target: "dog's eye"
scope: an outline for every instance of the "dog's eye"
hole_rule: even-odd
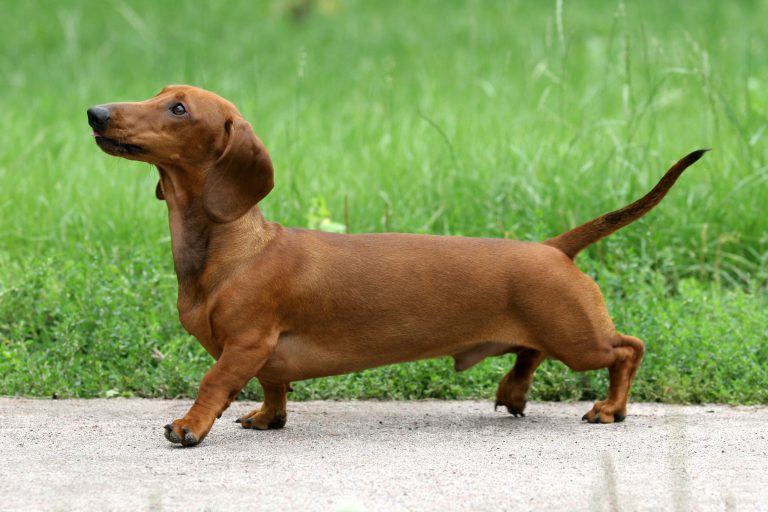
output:
[[[187,112],[183,104],[179,103],[173,105],[170,109],[173,114],[177,116],[181,116],[183,115]]]

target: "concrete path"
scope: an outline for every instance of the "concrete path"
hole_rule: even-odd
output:
[[[289,422],[282,431],[245,431],[232,420],[258,404],[237,402],[225,414],[198,448],[178,448],[164,440],[162,425],[183,414],[191,402],[150,400],[40,400],[0,398],[0,510],[182,510],[239,511],[472,510],[681,510],[768,510],[768,407],[680,406],[632,403],[627,421],[617,425],[589,425],[579,422],[587,403],[529,403],[528,417],[519,419],[494,411],[491,402],[317,402],[289,403]]]

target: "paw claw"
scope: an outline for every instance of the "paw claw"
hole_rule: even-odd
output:
[[[166,439],[172,443],[176,444],[181,443],[181,440],[176,432],[172,428],[172,424],[167,424],[164,428],[165,430],[164,435]]]
[[[519,402],[515,400],[510,403],[505,403],[499,400],[497,400],[494,405],[494,411],[496,411],[499,406],[503,406],[507,409],[508,413],[516,417],[525,417],[524,410],[526,405],[526,401]]]
[[[287,419],[286,416],[278,415],[276,415],[270,422],[268,425],[269,430],[270,429],[280,429],[284,427],[286,423]]]
[[[242,419],[241,421],[241,418],[237,418],[235,421],[235,423],[241,423]]]
[[[186,446],[193,446],[197,444],[199,442],[197,438],[193,433],[188,431],[188,429],[184,428],[185,432],[183,443]]]

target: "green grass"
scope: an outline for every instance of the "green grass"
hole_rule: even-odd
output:
[[[191,83],[214,90],[235,102],[269,147],[276,166],[276,190],[262,203],[266,216],[290,226],[314,225],[327,217],[354,232],[391,231],[542,239],[631,201],[646,191],[676,159],[701,146],[714,148],[684,176],[656,211],[579,256],[580,267],[598,279],[619,328],[647,341],[647,355],[633,390],[633,399],[694,402],[768,403],[768,323],[765,292],[768,273],[768,224],[762,210],[768,199],[768,67],[768,47],[761,24],[768,16],[768,2],[648,2],[368,1],[318,0],[316,9],[301,22],[289,15],[288,1],[173,2],[5,1],[0,28],[0,394],[79,396],[192,396],[211,358],[178,325],[165,205],[154,199],[155,171],[147,165],[106,157],[91,142],[84,109],[99,102],[145,99],[168,83]],[[496,383],[514,360],[506,357],[488,360],[464,374],[453,374],[449,360],[420,362],[296,384],[293,398],[390,397],[492,397]],[[533,392],[540,399],[592,398],[605,392],[606,372],[575,374],[554,361],[538,371]],[[258,396],[258,386],[249,386],[244,396]]]

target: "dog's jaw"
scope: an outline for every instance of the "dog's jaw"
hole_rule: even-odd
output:
[[[128,143],[121,142],[115,139],[109,138],[94,132],[93,134],[96,144],[107,154],[114,156],[129,158],[133,155],[139,155],[147,152],[140,146]]]

